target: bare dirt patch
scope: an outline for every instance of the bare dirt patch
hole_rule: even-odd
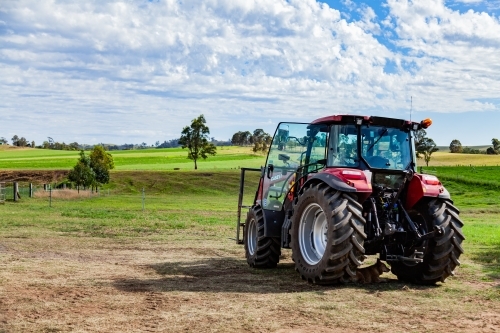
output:
[[[202,241],[182,239],[182,230],[163,239],[102,239],[52,234],[36,238],[0,238],[0,332],[280,332],[381,332],[495,332],[500,326],[500,303],[496,297],[488,297],[471,287],[472,281],[463,281],[459,269],[456,277],[437,287],[425,287],[398,283],[390,273],[391,282],[377,285],[351,285],[328,287],[313,286],[301,280],[294,271],[289,250],[285,251],[278,268],[271,270],[255,270],[248,267],[244,259],[243,249],[230,240],[215,236]],[[492,296],[500,290],[494,283],[481,282],[480,290],[488,289]]]
[[[0,170],[0,181],[5,182],[22,182],[38,184],[46,184],[60,181],[68,176],[69,170]]]

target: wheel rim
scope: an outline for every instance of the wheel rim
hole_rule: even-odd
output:
[[[301,217],[299,228],[299,244],[301,253],[304,259],[308,264],[313,265],[317,264],[323,257],[326,249],[328,222],[326,216],[321,207],[317,203],[308,205]]]
[[[257,227],[255,221],[256,220],[252,218],[248,223],[248,234],[247,232],[248,240],[247,238],[248,250],[250,255],[254,255],[255,253],[257,238]]]

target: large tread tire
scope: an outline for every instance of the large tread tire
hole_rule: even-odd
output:
[[[454,206],[450,200],[442,199],[433,199],[424,203],[420,206],[420,213],[425,221],[426,225],[428,231],[432,231],[434,226],[440,226],[444,231],[442,235],[429,240],[425,242],[424,258],[423,262],[416,265],[408,265],[403,262],[397,262],[391,263],[391,271],[402,281],[410,281],[418,284],[433,285],[439,282],[444,282],[447,277],[454,274],[455,268],[460,265],[459,259],[460,255],[464,252],[461,243],[465,238],[462,232],[463,223],[459,217],[459,210]]]
[[[356,274],[356,269],[364,261],[364,241],[367,237],[364,232],[365,220],[362,215],[362,205],[358,203],[353,195],[337,191],[324,183],[310,184],[307,188],[302,189],[294,202],[291,232],[291,241],[292,257],[295,263],[295,268],[303,279],[315,284],[337,284],[352,281]],[[309,241],[309,237],[316,241]],[[311,228],[306,227],[311,224]],[[322,239],[317,238],[322,235]]]
[[[246,259],[249,266],[256,268],[273,268],[277,266],[281,252],[281,248],[280,239],[275,237],[264,237],[264,220],[263,211],[260,206],[254,206],[248,212],[244,230],[244,243]]]

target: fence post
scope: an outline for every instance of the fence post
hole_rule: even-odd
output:
[[[49,183],[49,207],[51,207],[52,195],[52,187]]]
[[[19,190],[19,186],[18,182],[13,182],[13,198],[15,202],[17,202],[19,198],[20,200]]]
[[[142,188],[142,209],[144,212],[145,208],[145,190],[146,189]]]
[[[33,196],[33,185],[31,182],[29,185],[29,197],[32,198],[33,198],[34,194]]]

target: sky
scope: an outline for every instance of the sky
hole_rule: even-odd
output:
[[[272,135],[279,122],[310,122],[317,118],[335,114],[374,115],[415,120],[433,118],[433,124],[426,132],[439,145],[448,145],[454,139],[460,140],[463,146],[490,145],[492,138],[500,138],[500,0],[395,0],[379,1],[329,0],[135,0],[117,1],[95,0],[0,0],[0,136],[9,139],[17,135],[39,144],[51,137],[56,141],[91,144],[104,143],[146,143],[150,145],[179,137],[183,127],[201,114],[205,116],[211,137],[227,141],[236,132],[261,128]]]

